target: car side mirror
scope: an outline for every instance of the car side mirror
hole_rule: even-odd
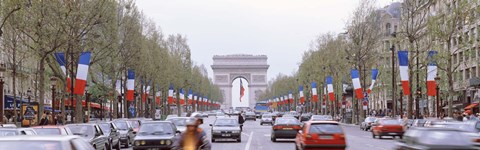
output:
[[[111,132],[117,132],[117,130],[113,128],[112,127]]]
[[[97,136],[101,136],[101,133],[97,133],[99,132],[95,133],[96,138]]]
[[[213,126],[213,124],[209,124],[209,126]]]

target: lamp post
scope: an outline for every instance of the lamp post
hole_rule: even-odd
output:
[[[395,70],[395,43],[393,43],[390,49],[391,51],[392,69],[391,67],[392,71],[392,93],[393,109],[393,115],[394,117],[397,113],[397,103],[395,91],[396,91]],[[396,32],[394,32],[390,35],[394,38],[396,38]],[[402,109],[400,111],[400,116],[402,116]],[[402,97],[402,95],[399,96]],[[402,103],[401,106],[402,107]]]
[[[53,76],[50,78],[50,79],[52,95],[51,94],[52,98],[52,106],[51,104],[52,108],[52,114],[54,117],[55,113],[55,92],[56,88],[55,90],[57,78]]]
[[[4,123],[4,116],[3,118],[4,114],[4,87],[3,74],[6,70],[5,65],[6,64],[2,63],[0,65],[0,116],[2,119],[0,122],[3,123]]]
[[[30,88],[28,88],[27,93],[28,97],[28,101],[27,108],[31,107],[31,100],[32,92]],[[29,122],[29,126],[31,126],[32,119],[30,119]],[[37,113],[40,114],[40,112]]]
[[[85,86],[85,100],[87,108],[87,111],[85,112],[84,119],[84,123],[87,123],[90,115],[90,96],[88,92],[89,86],[87,83]]]
[[[434,78],[436,82],[436,106],[435,104],[436,108],[436,117],[438,118],[442,117],[440,115],[440,108],[439,104],[440,100],[439,91],[440,90],[438,84],[439,84],[440,76],[439,78],[438,73],[435,78]]]
[[[415,111],[415,117],[418,118],[419,118],[420,112],[420,108],[419,103],[421,96],[422,92],[421,94],[421,90],[419,87],[416,92],[416,96],[415,107],[416,108]]]

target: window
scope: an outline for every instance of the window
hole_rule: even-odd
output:
[[[457,59],[457,54],[453,54],[453,60],[452,58],[453,64],[457,64],[458,62],[457,61],[458,57]]]
[[[469,55],[470,51],[471,50],[466,50],[465,53],[465,61],[467,61],[468,63],[470,56]]]
[[[391,46],[389,41],[385,41],[385,49],[388,51],[390,51]]]
[[[476,67],[472,67],[472,72],[471,70],[472,74],[472,79],[474,77],[478,77],[477,72],[477,68]]]
[[[391,34],[391,24],[389,23],[386,24],[386,29],[385,36],[390,36]]]
[[[464,53],[462,52],[460,52],[459,55],[459,63],[462,63],[464,61],[463,57]]]
[[[470,69],[465,69],[465,79],[470,79]]]
[[[397,25],[394,25],[394,32],[398,31],[397,30]]]
[[[459,81],[464,81],[464,70],[461,70],[459,74]]]

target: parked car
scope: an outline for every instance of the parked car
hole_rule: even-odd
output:
[[[14,124],[0,124],[0,128],[16,128],[18,127]]]
[[[188,117],[171,117],[173,118],[166,119],[166,121],[170,121],[171,122],[175,125],[177,130],[183,133],[184,132],[186,131],[186,120],[190,118]]]
[[[94,148],[86,141],[79,136],[67,135],[68,136],[60,135],[35,135],[31,136],[0,137],[0,149],[5,150],[94,150]]]
[[[135,136],[133,129],[133,128],[130,123],[125,120],[116,120],[112,122],[117,126],[118,130],[120,133],[120,141],[121,145],[127,148],[131,147],[130,146],[130,144],[133,144],[133,140]]]
[[[36,126],[31,128],[34,129],[36,131],[37,135],[73,135],[73,133],[68,127],[64,126],[56,126],[51,125],[47,126]]]
[[[374,117],[367,117],[360,125],[360,129],[366,131],[370,130],[371,124],[375,122],[376,118]]]
[[[246,112],[245,115],[245,120],[252,120],[256,121],[256,116],[254,112]]]
[[[108,137],[104,135],[103,131],[102,130],[99,125],[95,124],[85,123],[81,124],[68,124],[67,127],[72,131],[74,135],[77,135],[83,138],[87,141],[97,150],[103,150],[107,148],[108,148]]]
[[[453,149],[472,150],[479,149],[474,146],[474,144],[468,135],[461,131],[462,130],[447,128],[435,128],[417,127],[413,127],[404,134],[404,138],[399,140],[396,143],[396,149]]]
[[[118,150],[122,149],[121,148],[120,136],[120,132],[117,127],[113,122],[99,122],[101,123],[97,123],[103,131],[104,135],[108,137],[108,149],[112,149],[114,148]]]
[[[313,115],[310,120],[311,121],[333,121],[333,117],[329,115]]]
[[[376,138],[377,135],[381,140],[382,136],[389,136],[402,138],[404,133],[404,130],[402,125],[398,120],[394,119],[377,119],[372,125],[372,137],[375,138]]]
[[[231,118],[219,118],[215,120],[216,121],[212,124],[209,125],[213,128],[211,128],[211,141],[214,142],[219,139],[232,139],[238,141],[236,142],[241,142],[241,126],[243,125],[238,124],[238,123],[237,119]]]
[[[329,149],[345,149],[347,146],[344,132],[341,126],[338,122],[330,121],[311,121],[305,123],[302,129],[297,134],[295,139],[295,143],[296,149],[322,149],[320,148]]]
[[[37,135],[37,133],[31,128],[0,128],[0,137],[3,136],[9,136],[26,135]]]
[[[180,117],[178,115],[170,114],[172,115],[167,115],[166,119],[168,119],[174,117]]]
[[[175,141],[176,140],[175,136],[180,132],[176,130],[175,126],[172,122],[168,121],[150,121],[152,122],[147,122],[143,124],[141,126],[137,135],[134,139],[134,143],[133,150],[148,149],[170,149],[172,145]]]
[[[271,114],[265,114],[263,115],[262,116],[260,121],[260,125],[266,124],[273,125],[273,121],[274,122]]]
[[[310,113],[304,113],[300,115],[300,121],[302,122],[310,120],[310,119],[312,116],[312,114]]]
[[[297,132],[301,129],[301,123],[296,118],[292,117],[284,118],[286,117],[280,117],[282,118],[277,118],[274,125],[272,126],[271,139],[272,142],[277,142],[275,141],[279,138],[289,139],[293,139],[297,137],[296,136]]]

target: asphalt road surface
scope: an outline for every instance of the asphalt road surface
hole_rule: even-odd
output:
[[[294,140],[282,139],[278,139],[277,142],[273,142],[270,140],[271,126],[269,125],[265,125],[261,126],[258,118],[256,122],[251,120],[245,122],[243,127],[242,140],[240,143],[233,141],[224,141],[212,143],[212,150],[294,150]],[[349,150],[392,150],[394,147],[395,140],[390,137],[383,137],[383,139],[373,139],[370,132],[364,131],[359,129],[358,126],[348,125],[343,125],[343,128],[346,133],[347,143],[348,147],[346,148]],[[211,116],[208,118],[204,119],[204,124],[200,126],[206,130],[210,140],[210,128],[209,124],[214,122],[215,118]]]

